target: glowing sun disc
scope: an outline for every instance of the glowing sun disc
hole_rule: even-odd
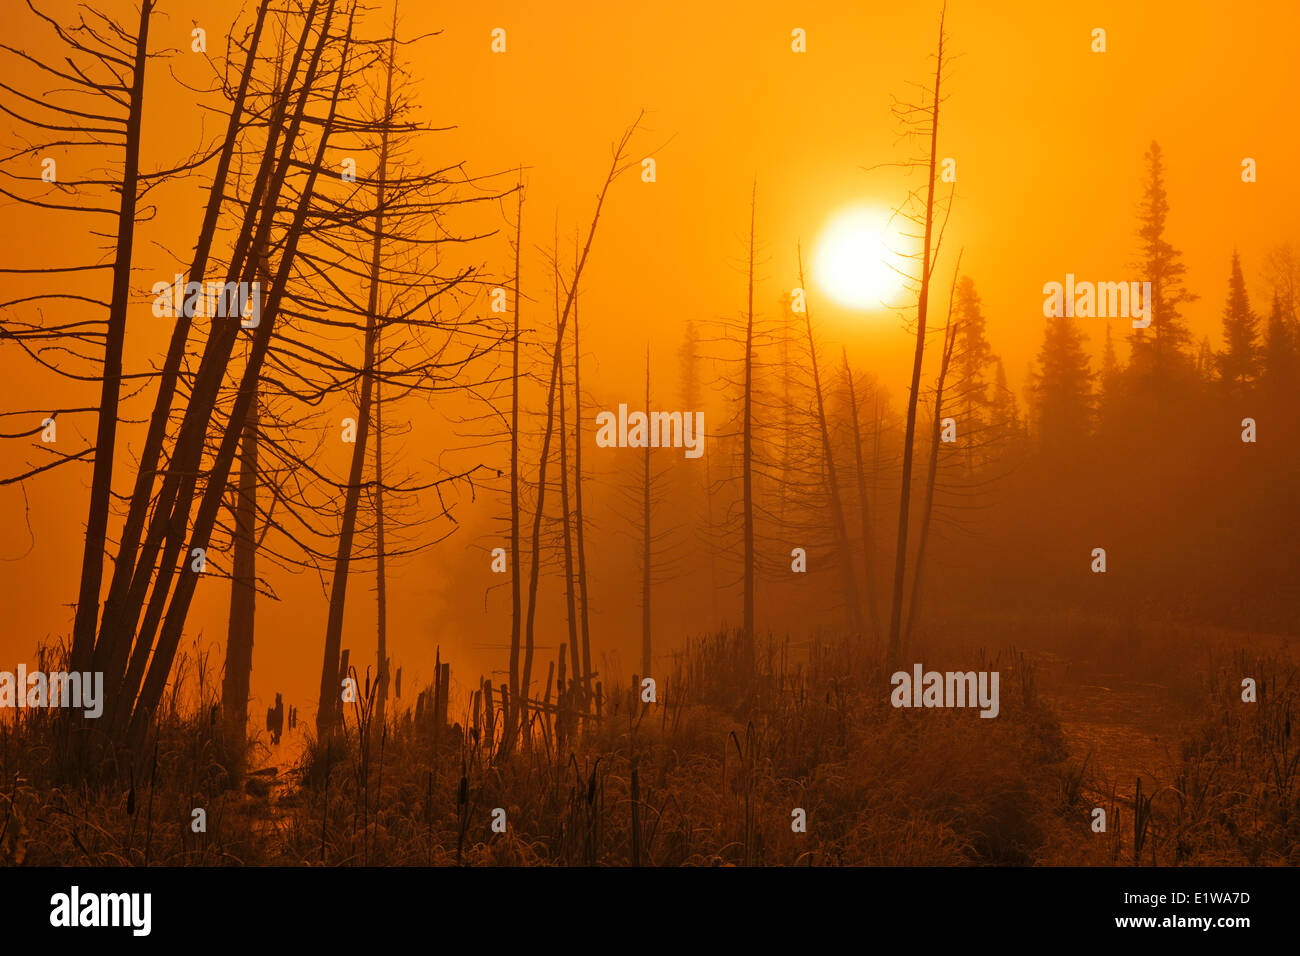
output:
[[[821,233],[813,255],[813,276],[819,287],[838,305],[857,311],[887,308],[904,291],[906,279],[900,274],[899,238],[887,212],[875,207],[858,205],[839,211]]]

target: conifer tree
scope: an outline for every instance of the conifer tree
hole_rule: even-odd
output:
[[[1184,287],[1185,265],[1178,250],[1166,239],[1166,227],[1169,208],[1163,156],[1159,143],[1153,141],[1145,156],[1147,171],[1144,195],[1139,208],[1139,237],[1141,241],[1141,280],[1151,282],[1150,327],[1135,329],[1132,334],[1132,366],[1140,377],[1158,384],[1167,382],[1174,370],[1188,364],[1192,337],[1183,319],[1181,307],[1197,298]]]
[[[957,283],[955,291],[955,314],[953,324],[956,334],[952,358],[951,381],[949,391],[952,408],[960,414],[967,475],[973,474],[985,459],[984,447],[990,438],[989,384],[986,375],[995,358],[986,336],[986,322],[978,293],[972,277],[962,276]]]
[[[1092,383],[1094,376],[1090,369],[1088,356],[1083,346],[1085,337],[1071,317],[1057,316],[1048,319],[1043,344],[1038,354],[1038,368],[1033,385],[1034,409],[1040,446],[1045,454],[1054,455],[1066,452],[1073,446],[1088,437],[1091,427],[1094,400]]]
[[[1235,250],[1232,257],[1228,296],[1223,315],[1223,333],[1225,349],[1214,358],[1222,381],[1229,386],[1242,387],[1258,379],[1260,368],[1260,351],[1257,341],[1257,319],[1251,309],[1238,254]]]

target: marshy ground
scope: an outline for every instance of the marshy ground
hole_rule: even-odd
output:
[[[1290,729],[1300,687],[1286,641],[1257,639],[1247,652],[1239,635],[1150,626],[1135,643],[1129,628],[1065,616],[1016,629],[1017,647],[974,652],[981,666],[1001,673],[1001,714],[991,721],[970,710],[896,710],[888,705],[888,678],[859,643],[833,639],[794,645],[774,639],[759,650],[757,678],[741,680],[735,635],[721,634],[691,643],[653,705],[634,702],[627,687],[608,690],[600,720],[539,714],[530,743],[502,753],[500,718],[489,739],[485,713],[452,704],[448,724],[436,730],[408,710],[392,715],[385,730],[366,727],[363,706],[347,714],[346,733],[325,747],[302,737],[297,760],[293,735],[271,749],[256,738],[240,755],[223,737],[210,705],[166,715],[144,768],[71,782],[61,775],[58,725],[44,721],[6,727],[0,745],[6,790],[0,794],[0,854],[7,864],[176,865],[1057,865],[1295,863],[1300,856],[1300,811],[1295,787],[1300,747]],[[911,653],[939,669],[972,655],[946,622],[918,632]],[[1241,701],[1241,678],[1258,681],[1257,702]],[[1096,808],[1106,811],[1106,831],[1093,830]],[[206,811],[206,831],[193,828],[196,808]],[[801,809],[806,833],[791,826]],[[502,809],[505,833],[491,828]]]

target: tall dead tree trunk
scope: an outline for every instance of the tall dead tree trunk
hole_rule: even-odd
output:
[[[754,251],[756,200],[756,181],[752,189],[751,204],[751,222],[749,234],[747,300],[742,437],[742,474],[744,575],[743,588],[743,667],[752,671],[755,661],[755,547],[752,468],[753,446],[753,370],[754,324],[753,298],[754,286]]]
[[[577,603],[574,585],[574,546],[570,512],[568,438],[568,428],[563,353],[559,357],[560,447],[561,520],[563,524],[563,553],[568,633],[568,647],[575,676],[579,673],[580,650],[578,646],[579,623],[577,613]],[[560,278],[558,246],[557,240],[555,271],[555,301],[556,319],[558,324]],[[563,338],[558,342],[563,349]]]
[[[382,735],[386,718],[386,707],[389,690],[389,661],[387,641],[387,595],[384,500],[384,471],[382,404],[382,376],[377,374],[374,383],[375,473],[374,501],[376,524],[377,682],[375,710],[371,725]],[[393,118],[392,81],[394,71],[398,5],[395,0],[394,4],[386,67],[385,120],[385,139]],[[383,318],[377,317],[375,337],[376,373],[383,365],[382,346]],[[381,160],[381,170],[385,165],[385,155]]]
[[[645,677],[651,674],[652,647],[651,624],[651,572],[652,550],[651,523],[651,442],[646,440],[643,458],[643,479],[642,516],[643,520],[642,577],[642,647],[640,676]],[[647,344],[646,363],[645,415],[650,416],[650,352]]]
[[[377,683],[375,710],[372,726],[381,732],[385,725],[387,700],[389,688],[389,661],[387,639],[387,592],[385,540],[383,433],[382,408],[382,381],[377,378],[374,389],[375,439],[375,473],[376,481],[374,495],[376,526],[377,666]],[[382,328],[376,334],[376,352],[381,356]]]
[[[104,720],[115,732],[131,716],[145,668],[154,652],[153,641],[185,542],[209,422],[238,333],[232,323],[216,323],[210,328],[198,371],[190,385],[188,400],[157,498],[150,495],[159,465],[191,319],[179,320],[171,342],[121,542],[95,654],[95,667],[105,672],[106,701]],[[245,207],[225,281],[251,281],[255,267],[248,250],[267,248],[272,221],[258,215],[264,198],[274,206],[280,195],[309,97],[300,94],[286,129],[281,129],[316,14],[317,2],[313,0],[267,138],[253,190]],[[191,273],[192,281],[200,281],[207,263],[223,193],[214,183]],[[313,89],[334,6],[330,0],[301,89]],[[232,142],[237,138],[239,108],[232,112],[229,133]],[[243,97],[255,55],[251,50],[239,96]],[[279,298],[271,298],[263,314],[273,313]],[[265,9],[259,7],[259,28]],[[147,610],[144,602],[153,588]]]
[[[711,620],[714,625],[719,624],[721,620],[721,613],[718,599],[719,589],[717,565],[717,549],[709,547],[710,599],[710,604],[712,616]],[[707,438],[704,438],[705,448],[705,527],[711,530],[715,528],[713,503],[714,493],[711,471],[710,457],[707,453]]]
[[[222,695],[224,717],[238,747],[241,743],[247,726],[252,656],[255,632],[256,578],[256,505],[259,415],[257,395],[254,395],[246,418],[240,447],[235,514],[234,553],[232,564],[231,591]]]
[[[918,611],[925,556],[931,522],[941,440],[943,397],[946,379],[958,330],[952,321],[953,301],[951,296],[945,329],[942,358],[936,384],[934,411],[931,433],[931,446],[928,467],[926,491],[919,539],[912,580],[912,586],[904,636],[909,638]],[[956,279],[955,273],[952,293],[955,297]]]
[[[380,152],[376,176],[376,211],[370,268],[364,353],[359,406],[356,421],[356,433],[332,581],[316,722],[318,741],[326,741],[333,731],[340,689],[338,684],[339,658],[350,564],[370,426],[373,415],[372,403],[376,378],[376,348],[379,326],[379,298],[383,243],[387,168],[392,110],[392,68],[390,63],[386,81],[385,116],[380,139]]]
[[[240,449],[230,604],[222,695],[224,716],[237,746],[242,746],[247,727],[247,707],[250,694],[252,658],[255,639],[256,605],[257,500],[260,422],[258,384],[254,382],[254,391]],[[271,281],[269,251],[261,248],[258,252],[258,274],[262,290],[268,289]],[[263,202],[262,215],[268,217],[275,215],[269,197]],[[277,62],[276,87],[279,91],[283,49]],[[265,293],[261,292],[260,306],[265,307]]]
[[[302,198],[289,225],[279,270],[266,308],[254,333],[253,344],[230,416],[230,420],[213,461],[189,540],[195,547],[206,548],[219,511],[241,433],[236,424],[245,419],[269,344],[295,258],[315,185],[334,127],[351,45],[354,7],[344,36],[341,60],[327,114],[321,125],[320,138],[302,190]],[[166,613],[155,649],[133,710],[127,740],[132,749],[139,753],[165,687],[199,575],[190,572],[181,576]],[[334,5],[331,1],[318,44],[318,52],[326,41]],[[179,502],[173,521],[188,517],[190,501]],[[204,405],[210,412],[212,397],[207,397]],[[187,417],[198,410],[194,404],[187,411]],[[220,382],[220,370],[214,370],[213,374]],[[287,136],[291,144],[295,137]]]
[[[89,671],[93,657],[110,506],[116,435],[122,379],[122,364],[138,196],[139,162],[149,31],[155,0],[142,0],[125,132],[125,140],[112,289],[107,326],[94,458],[77,608],[74,620],[71,666],[74,671]]]
[[[588,581],[585,541],[585,530],[583,506],[582,437],[581,350],[580,345],[579,300],[575,279],[573,313],[574,335],[574,466],[575,530],[577,554],[578,590],[580,605],[582,668],[580,672],[575,669],[574,680],[581,678],[585,711],[589,706],[592,687]],[[575,257],[577,252],[575,234]]]
[[[514,297],[512,347],[512,374],[510,477],[510,553],[512,624],[509,665],[510,697],[504,723],[504,743],[508,746],[514,737],[516,721],[513,709],[520,697],[520,659],[522,632],[522,620],[519,473],[519,359],[521,327],[520,322],[520,267],[522,240],[522,210],[524,195],[522,180],[517,185],[517,212],[515,246]]]
[[[176,317],[172,336],[159,378],[159,388],[140,458],[135,484],[121,536],[95,651],[95,669],[105,671],[105,687],[112,687],[120,678],[130,647],[134,622],[128,628],[122,623],[123,605],[134,579],[136,560],[158,470],[169,418],[193,317],[183,314]],[[190,281],[202,281],[208,263],[240,125],[270,0],[261,0],[252,32],[248,52],[232,107],[188,276]],[[281,106],[287,105],[287,94],[280,99]],[[251,229],[251,223],[246,220],[243,230]],[[268,138],[268,154],[274,150]]]
[[[781,459],[781,477],[778,486],[779,492],[777,518],[781,526],[785,528],[787,512],[790,505],[793,467],[796,456],[794,449],[796,427],[794,412],[795,404],[792,397],[793,376],[792,371],[791,352],[794,336],[793,326],[797,320],[790,302],[783,309],[780,327],[779,352],[782,392],[781,411],[781,433],[783,445]],[[800,283],[803,288],[802,267],[800,262]],[[807,291],[805,288],[805,304]]]
[[[908,538],[916,414],[923,360],[930,288],[933,231],[935,215],[935,186],[937,159],[937,140],[944,46],[943,17],[941,13],[935,75],[929,122],[930,150],[928,165],[927,195],[924,216],[924,230],[915,351],[905,428],[899,508],[898,529],[891,610],[890,632],[886,662],[887,667],[895,665],[901,649],[901,627]]]
[[[639,117],[627,130],[616,147],[607,177],[599,193],[585,244],[575,266],[575,271],[560,318],[549,381],[546,423],[539,462],[538,495],[532,526],[532,552],[530,558],[529,597],[524,632],[524,661],[518,698],[520,725],[527,734],[527,714],[535,640],[535,626],[540,568],[540,536],[546,489],[546,475],[555,421],[555,400],[558,369],[565,329],[574,304],[574,296],[591,249],[602,209],[610,188],[617,176],[628,168],[623,158],[626,148],[640,121]]]
[[[862,630],[861,606],[837,474],[821,388],[815,341],[811,324],[811,312],[807,299],[801,249],[797,252],[800,288],[805,289],[804,315],[818,421],[827,473],[836,546],[840,556],[841,581],[844,592],[848,625],[853,633],[860,635]]]

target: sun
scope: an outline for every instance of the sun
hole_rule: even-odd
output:
[[[862,311],[882,309],[895,305],[906,289],[906,278],[902,273],[907,260],[900,254],[905,243],[887,211],[871,205],[855,205],[840,210],[824,228],[816,244],[813,257],[813,276],[818,286],[836,303],[845,308]]]

